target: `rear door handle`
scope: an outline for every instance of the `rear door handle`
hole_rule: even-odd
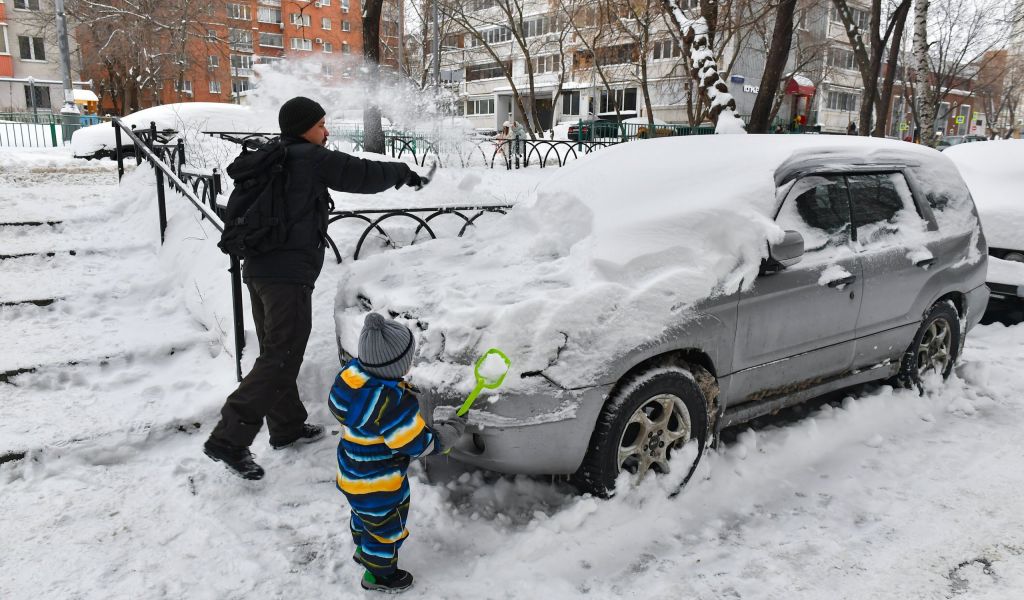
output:
[[[834,288],[845,285],[854,283],[856,280],[856,275],[850,275],[843,278],[832,280],[827,283],[828,287]]]

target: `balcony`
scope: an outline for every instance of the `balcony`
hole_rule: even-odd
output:
[[[236,77],[251,77],[253,73],[252,68],[236,67],[231,67],[231,76]]]
[[[253,53],[253,45],[251,41],[249,42],[229,42],[229,48],[232,50]]]

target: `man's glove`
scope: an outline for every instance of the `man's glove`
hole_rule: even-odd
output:
[[[417,190],[421,189],[426,182],[423,179],[416,171],[410,169],[408,174],[404,183],[409,186]]]
[[[457,416],[434,425],[433,429],[436,435],[438,445],[442,451],[446,451],[453,447],[466,430],[467,418]]]

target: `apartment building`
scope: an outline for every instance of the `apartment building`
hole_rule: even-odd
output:
[[[61,58],[53,24],[54,9],[52,0],[0,0],[0,112],[59,112],[64,103],[63,78]],[[81,82],[80,61],[77,47],[71,39],[72,70],[71,78],[76,90],[76,99],[83,104],[95,98],[88,82]]]
[[[501,23],[495,2],[504,0],[472,0],[469,14],[461,18],[461,30],[445,39],[441,58],[442,77],[460,96],[465,117],[477,128],[497,128],[507,119],[526,120],[514,100],[514,91],[524,98],[525,107],[545,130],[555,123],[593,117],[612,120],[647,116],[648,104],[655,118],[671,123],[689,123],[686,99],[692,87],[685,60],[664,19],[658,18],[638,29],[636,14],[615,17],[624,24],[587,34],[603,26],[584,10],[572,15],[570,24],[565,9],[552,8],[551,2],[526,3],[522,24]],[[777,114],[778,122],[818,125],[826,132],[845,132],[850,122],[857,121],[862,84],[843,25],[831,2],[805,0],[798,10],[793,52],[790,57],[783,99]],[[747,24],[748,32],[729,37],[718,60],[742,116],[749,114],[761,84],[767,41]],[[854,19],[866,29],[869,17],[866,3],[853,1]],[[684,13],[698,10],[699,0],[681,0]],[[530,89],[526,65],[530,60],[535,83]],[[527,44],[519,42],[517,32]]]

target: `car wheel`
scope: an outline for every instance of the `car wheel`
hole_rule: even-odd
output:
[[[1011,251],[1006,253],[1003,257],[1004,260],[1018,262],[1024,262],[1024,253],[1013,251]]]
[[[915,387],[923,394],[922,377],[929,373],[939,373],[944,380],[950,375],[957,359],[961,340],[960,317],[951,302],[942,302],[934,305],[926,315],[910,346],[905,353],[901,363],[899,383],[908,388]]]
[[[674,365],[650,370],[622,382],[602,410],[586,456],[574,479],[581,490],[603,497],[611,495],[615,486],[615,480],[623,470],[632,474],[631,481],[635,484],[651,473],[669,473],[672,454],[692,440],[697,443],[698,451],[692,463],[673,467],[687,469],[686,481],[691,476],[703,452],[708,435],[708,404],[698,380],[709,380],[714,388],[713,377],[705,370],[693,365],[679,366]]]

